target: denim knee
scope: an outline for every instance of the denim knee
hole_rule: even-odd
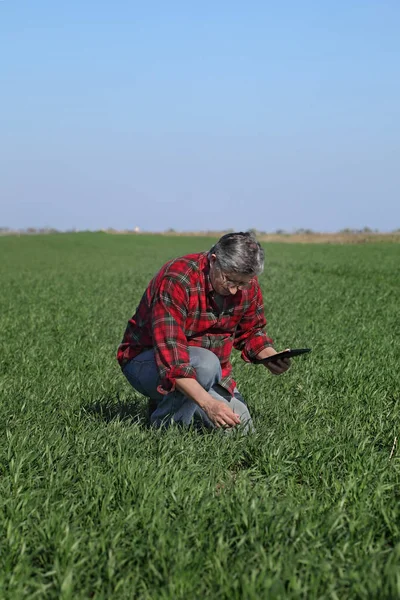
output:
[[[220,381],[222,377],[221,365],[217,356],[207,349],[194,347],[189,347],[190,359],[192,366],[196,369],[197,380],[204,389],[209,390]]]

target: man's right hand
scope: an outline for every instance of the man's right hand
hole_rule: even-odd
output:
[[[240,419],[239,415],[235,414],[230,407],[223,402],[215,399],[211,397],[213,399],[203,407],[203,409],[216,428],[226,428],[233,427],[240,424]]]
[[[216,428],[228,428],[240,424],[240,417],[232,411],[230,407],[222,401],[219,401],[214,398],[193,378],[176,378],[176,386],[179,391],[196,402],[204,411]]]

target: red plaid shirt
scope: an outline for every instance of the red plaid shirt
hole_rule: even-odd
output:
[[[219,308],[214,298],[215,294],[210,281],[208,253],[198,253],[175,259],[166,263],[148,285],[135,314],[129,321],[124,336],[117,353],[117,359],[122,368],[142,351],[153,348],[160,378],[159,392],[167,393],[175,389],[175,378],[196,378],[195,368],[190,365],[188,346],[203,347],[213,352],[220,360],[222,371],[222,379],[220,383],[232,394],[236,384],[231,375],[232,369],[230,358],[232,348],[240,350],[242,358],[247,362],[251,362],[261,350],[273,343],[263,330],[267,323],[264,314],[262,294],[256,276],[248,288],[239,291],[234,295],[223,297],[223,306]]]

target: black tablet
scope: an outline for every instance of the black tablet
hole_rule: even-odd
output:
[[[298,349],[291,349],[284,351],[278,353],[264,359],[256,360],[257,364],[264,364],[277,361],[277,360],[286,358],[290,358],[311,352],[311,348],[302,348]]]

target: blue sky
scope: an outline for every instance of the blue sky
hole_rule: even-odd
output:
[[[0,225],[16,228],[51,226],[61,229],[140,228],[147,230],[245,229],[253,227],[263,230],[309,228],[322,231],[369,226],[384,231],[400,228],[400,4],[398,0],[310,1],[236,1],[170,2],[0,0]]]

